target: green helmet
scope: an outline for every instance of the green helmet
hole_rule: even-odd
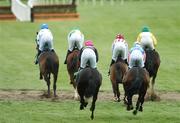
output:
[[[146,26],[144,26],[142,30],[142,32],[149,32],[149,28]]]

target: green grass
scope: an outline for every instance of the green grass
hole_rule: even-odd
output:
[[[123,6],[118,2],[112,6],[106,1],[102,7],[100,4],[94,6],[91,4],[87,5],[81,4],[78,8],[80,15],[80,20],[76,21],[47,22],[54,35],[54,46],[60,60],[60,70],[58,78],[58,89],[69,89],[69,82],[68,75],[66,71],[66,66],[63,64],[67,50],[67,34],[73,27],[78,26],[84,33],[86,39],[92,39],[99,52],[100,58],[98,65],[98,68],[103,76],[103,80],[102,89],[109,90],[111,86],[107,73],[109,68],[109,64],[111,60],[111,44],[116,34],[120,32],[124,34],[126,39],[131,47],[143,25],[148,25],[157,38],[158,40],[158,44],[157,49],[161,57],[161,65],[158,74],[156,84],[156,89],[158,90],[179,91],[179,82],[180,80],[178,76],[180,72],[179,63],[180,65],[180,57],[178,57],[178,53],[180,46],[178,39],[179,35],[180,17],[176,15],[180,13],[180,6],[179,1],[161,1],[153,2],[147,1],[149,2],[126,2]],[[0,60],[1,65],[0,76],[0,88],[13,89],[45,89],[44,83],[38,80],[38,67],[33,64],[34,57],[36,53],[34,40],[36,33],[39,29],[39,25],[44,22],[27,23],[29,22],[0,22],[0,53],[1,51]]]
[[[111,84],[108,76],[107,75],[111,58],[111,44],[116,34],[120,32],[123,33],[130,47],[131,47],[143,25],[148,25],[157,38],[158,42],[157,50],[160,54],[161,58],[161,65],[156,80],[155,89],[159,91],[175,91],[180,92],[180,77],[180,62],[179,51],[180,47],[179,38],[180,16],[180,1],[167,1],[125,1],[125,5],[120,5],[120,2],[115,2],[115,5],[110,5],[109,2],[105,2],[102,6],[98,3],[93,6],[91,2],[87,5],[81,3],[78,7],[78,11],[80,14],[80,20],[76,21],[47,22],[54,35],[54,46],[60,61],[60,66],[57,87],[58,90],[69,90],[73,88],[69,83],[69,77],[67,73],[66,66],[63,64],[67,50],[68,45],[67,40],[67,34],[72,28],[78,26],[83,31],[86,40],[88,39],[92,39],[99,52],[100,56],[98,66],[99,71],[102,73],[103,79],[101,90],[111,90]],[[79,111],[79,103],[67,101],[57,102],[31,101],[6,101],[2,100],[0,103],[0,121],[3,122],[70,122],[113,122],[134,122],[140,123],[147,122],[165,123],[174,122],[179,122],[179,109],[180,105],[179,102],[169,102],[163,101],[158,103],[149,102],[145,102],[144,111],[143,113],[139,113],[137,117],[132,116],[132,114],[125,111],[125,107],[112,102],[98,102],[94,121],[89,121],[90,111]],[[27,22],[0,22],[0,89],[21,89],[46,90],[46,84],[38,79],[39,72],[38,67],[33,63],[36,52],[35,47],[35,36],[40,24],[47,21],[33,23]]]
[[[79,110],[79,103],[77,102],[66,101],[54,102],[50,102],[38,101],[34,102],[18,101],[0,101],[1,113],[0,118],[2,123],[4,122],[7,123],[17,122],[18,123],[41,123],[39,122],[48,123],[77,123],[81,122],[92,123],[152,123],[152,121],[158,123],[163,123],[161,122],[167,123],[171,122],[172,123],[178,123],[180,119],[179,114],[180,116],[180,112],[178,112],[180,109],[180,102],[146,102],[144,106],[144,110],[142,113],[138,112],[137,116],[133,116],[132,111],[127,112],[125,107],[121,103],[117,103],[108,101],[104,102],[105,101],[99,102],[97,101],[96,109],[94,115],[95,115],[95,119],[91,122],[90,117],[91,113],[89,109],[91,107],[89,106],[84,110]]]

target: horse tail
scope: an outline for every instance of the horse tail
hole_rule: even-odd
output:
[[[93,76],[91,76],[88,81],[88,86],[85,91],[85,97],[88,98],[94,95],[96,89],[96,85],[92,77]]]
[[[115,71],[116,81],[118,83],[122,83],[122,74],[121,69],[122,69],[120,65],[121,64],[116,64],[118,65],[114,67],[116,67]]]
[[[136,75],[134,80],[132,81],[131,86],[128,90],[130,92],[133,94],[135,94],[139,92],[137,91],[141,88],[143,81],[143,79],[139,76],[141,75],[138,75],[143,73],[139,73],[138,66],[136,70]]]
[[[50,73],[52,70],[53,67],[52,64],[53,66],[51,58],[47,57],[46,63],[46,67],[48,71],[49,69],[48,73]]]
[[[72,68],[76,68],[77,62],[78,64],[78,58],[79,60],[78,55],[77,57],[73,57],[72,62],[71,66],[72,64]]]

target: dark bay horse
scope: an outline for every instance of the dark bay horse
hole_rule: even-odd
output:
[[[94,117],[95,103],[96,102],[99,90],[100,87],[102,82],[102,77],[100,73],[99,73],[97,69],[89,68],[91,67],[87,67],[83,69],[78,73],[76,81],[77,83],[77,87],[78,93],[80,97],[80,110],[82,110],[87,106],[88,102],[84,100],[86,99],[85,98],[93,97],[92,101],[92,105],[91,106],[90,111],[92,111],[91,115],[91,119],[95,118]]]
[[[54,51],[53,51],[45,50],[47,51],[43,51],[41,55],[40,53],[39,59],[39,63],[40,75],[40,79],[43,79],[43,77],[46,82],[48,87],[48,97],[50,97],[50,77],[52,73],[53,75],[54,81],[53,86],[54,94],[55,98],[57,96],[56,93],[56,83],[58,75],[59,65],[59,61],[58,57]]]
[[[144,97],[145,97],[147,89],[148,89],[149,85],[150,77],[149,79],[149,74],[145,68],[138,67],[134,67],[130,69],[129,69],[123,79],[123,85],[125,93],[124,101],[126,105],[127,103],[127,109],[128,111],[133,109],[133,105],[132,100],[134,94],[138,94],[138,99],[136,104],[136,108],[133,112],[134,115],[136,115],[138,110],[142,112],[143,110]]]
[[[149,96],[151,100],[154,100],[159,97],[155,94],[154,87],[155,81],[157,74],[160,64],[160,57],[157,51],[153,50],[149,50],[147,49],[145,50],[146,54],[146,58],[145,67],[149,73],[151,79],[150,84],[151,85],[150,88],[150,92]]]
[[[117,62],[112,65],[110,69],[110,78],[112,85],[114,96],[114,100],[119,102],[120,100],[120,95],[119,86],[120,82],[122,85],[122,80],[125,74],[128,69],[128,67],[126,63],[119,57],[118,58]]]
[[[76,85],[74,73],[77,72],[80,64],[79,59],[79,53],[80,51],[76,49],[72,51],[73,52],[69,54],[67,58],[67,69],[70,79],[70,84],[72,84],[75,90],[75,93],[74,98],[77,99],[78,99],[78,93],[77,95]]]

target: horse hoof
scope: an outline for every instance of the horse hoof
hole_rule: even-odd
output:
[[[120,102],[120,98],[114,97],[114,101],[116,102]]]
[[[144,107],[140,106],[139,111],[143,112],[143,108]]]
[[[92,116],[91,114],[91,120],[95,119],[94,118],[93,114]]]
[[[88,102],[85,102],[84,105],[85,108],[88,104]]]
[[[41,75],[39,79],[42,80],[43,78]]]
[[[133,113],[135,116],[137,114],[137,110],[134,110]]]
[[[154,94],[152,94],[151,97],[151,101],[160,101],[160,97],[158,95]]]
[[[80,105],[80,110],[83,110],[84,108],[84,106],[82,105]]]

